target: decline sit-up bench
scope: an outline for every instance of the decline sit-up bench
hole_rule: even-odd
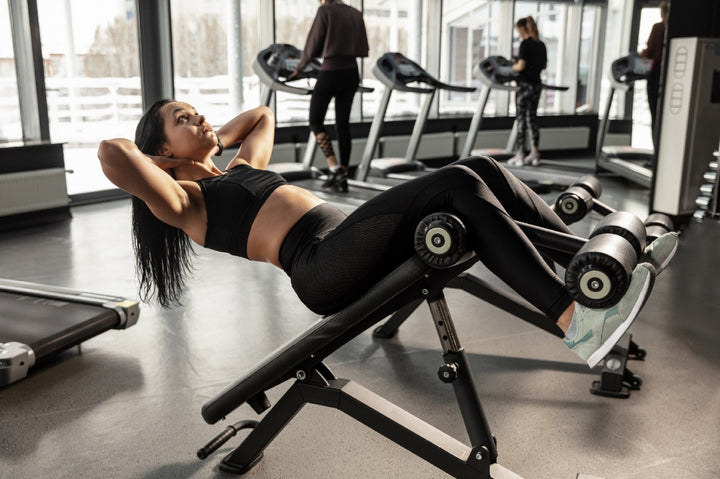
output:
[[[247,472],[261,459],[264,449],[306,403],[337,408],[456,478],[519,478],[516,474],[497,464],[496,442],[487,422],[466,356],[455,330],[443,291],[450,281],[477,262],[477,258],[465,248],[465,231],[462,221],[450,214],[438,213],[427,217],[418,225],[415,244],[418,254],[405,262],[344,310],[319,320],[310,328],[272,353],[246,376],[228,387],[202,407],[203,418],[210,424],[217,423],[245,402],[259,414],[269,409],[260,422],[244,421],[230,426],[197,453],[203,460],[243,428],[251,427],[252,431],[239,446],[225,457],[219,466],[222,471],[239,474]],[[442,346],[444,363],[439,372],[441,381],[452,384],[470,441],[468,446],[350,380],[337,378],[323,362],[326,357],[353,338],[400,308],[419,301],[427,301]],[[627,289],[631,274],[638,260],[637,248],[632,243],[645,243],[644,233],[636,223],[616,227],[612,233],[602,227],[588,240],[525,224],[518,223],[536,244],[576,254],[566,273],[566,281],[577,300],[585,304],[600,307],[617,302]],[[265,392],[292,377],[296,380],[272,409]]]

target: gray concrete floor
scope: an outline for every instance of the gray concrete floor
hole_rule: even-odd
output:
[[[208,426],[199,415],[202,405],[278,346],[309,326],[317,318],[296,299],[284,272],[199,248],[184,307],[166,311],[144,304],[138,325],[125,331],[110,331],[84,343],[81,354],[70,350],[20,382],[0,390],[0,478],[182,478],[231,477],[217,470],[218,460],[238,443],[237,437],[205,462],[197,459],[194,452],[225,426]],[[527,478],[574,478],[581,473],[607,478],[655,478],[714,479],[720,476],[720,287],[718,283],[720,224],[693,224],[683,235],[677,260],[658,278],[653,296],[632,329],[635,340],[648,351],[647,361],[631,363],[632,371],[643,378],[643,387],[624,400],[593,396],[587,391],[595,375],[554,337],[459,291],[446,294],[464,345],[469,355],[490,424],[498,440],[500,463]],[[96,292],[136,297],[129,229],[128,200],[74,208],[71,221],[0,234],[0,276]],[[307,405],[267,449],[264,459],[246,476],[251,478],[384,477],[436,478],[445,474],[338,412]],[[438,381],[435,374],[442,358],[427,308],[419,309],[392,340],[376,340],[366,331],[330,357],[328,364],[338,376],[353,379],[459,439],[467,438],[450,387]],[[605,202],[646,215],[647,192],[627,183],[604,179]],[[250,407],[242,405],[228,420],[256,418]],[[576,227],[584,234],[598,219],[593,217]],[[288,384],[272,389],[270,399],[278,399]],[[480,265],[472,271],[483,277],[491,277]]]

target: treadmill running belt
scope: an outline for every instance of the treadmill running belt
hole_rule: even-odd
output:
[[[32,348],[37,359],[67,349],[110,329],[117,325],[120,318],[115,310],[93,305],[83,304],[28,295],[0,292],[0,343],[17,342],[27,345]]]

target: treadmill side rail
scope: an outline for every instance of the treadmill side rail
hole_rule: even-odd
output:
[[[10,384],[26,377],[29,369],[35,364],[35,355],[33,349],[24,344],[16,342],[9,342],[7,343],[0,343],[0,387]]]
[[[121,297],[80,291],[66,288],[32,283],[28,282],[4,279],[0,278],[0,291],[36,296],[104,307],[115,310],[118,314],[119,320],[114,329],[125,329],[136,324],[139,316],[139,302]]]

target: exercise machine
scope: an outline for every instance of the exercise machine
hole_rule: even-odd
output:
[[[656,176],[652,187],[651,204],[652,210],[688,220],[696,211],[699,190],[707,184],[717,183],[717,161],[708,169],[712,152],[717,150],[720,139],[720,132],[717,127],[720,121],[720,38],[706,38],[673,38],[669,45],[667,73],[668,80],[664,90],[661,131]]]
[[[518,76],[512,69],[512,62],[503,56],[490,56],[481,61],[475,69],[476,76],[482,83],[480,96],[460,155],[461,159],[469,156],[489,156],[503,163],[513,157],[518,128],[517,119],[514,123],[505,148],[485,148],[477,149],[473,148],[478,133],[481,128],[487,104],[492,91],[517,91],[517,85],[512,83],[517,80]],[[522,168],[505,165],[516,176],[534,189],[539,190],[542,186],[546,189],[566,189],[578,176],[568,175],[567,171],[522,167]],[[568,87],[542,84],[544,90],[567,91]]]
[[[289,75],[294,72],[302,53],[299,49],[292,45],[286,44],[274,44],[258,53],[252,64],[254,70],[264,88],[261,94],[261,100],[264,105],[269,106],[274,94],[279,91],[297,95],[311,95],[313,91],[312,87],[293,85],[297,80],[318,78],[321,67],[321,63],[314,58],[303,71],[288,82]],[[286,162],[270,163],[267,168],[280,174],[288,181],[316,192],[319,196],[336,201],[340,195],[329,196],[330,192],[319,187],[324,178],[320,169],[313,166],[313,162],[317,148],[317,144],[314,133],[310,131],[302,162]],[[388,185],[364,183],[351,181],[353,188],[349,193],[342,196],[343,201],[348,202],[356,206],[389,187]],[[362,93],[369,93],[375,89],[361,85],[357,90]]]
[[[266,412],[260,421],[242,421],[229,426],[218,436],[198,451],[198,458],[205,459],[243,428],[253,428],[242,443],[222,460],[219,467],[224,472],[239,474],[247,472],[261,460],[264,450],[306,403],[338,409],[456,478],[518,478],[518,476],[497,463],[497,443],[489,427],[471,371],[444,296],[444,289],[451,281],[478,261],[473,252],[467,249],[466,231],[461,219],[447,213],[440,212],[426,217],[417,226],[415,237],[416,253],[343,310],[319,320],[304,332],[269,355],[244,377],[229,386],[202,407],[202,417],[210,424],[215,424],[246,402],[258,414]],[[442,348],[442,361],[438,374],[440,381],[452,385],[470,441],[468,446],[352,381],[336,377],[324,362],[328,355],[390,314],[409,305],[427,301]],[[589,240],[518,222],[519,226],[539,245],[575,255],[566,271],[566,283],[577,301],[593,307],[613,305],[623,296],[638,258],[632,242],[644,242],[642,225],[636,217],[636,222],[611,231],[605,227],[596,230]],[[270,403],[266,391],[290,379],[295,381],[273,407]]]
[[[81,343],[111,329],[125,329],[135,325],[139,317],[139,302],[120,297],[83,292],[69,289],[4,279],[0,279],[0,386],[4,386],[26,377],[30,368],[60,352],[76,346],[80,347]]]
[[[596,171],[606,170],[617,174],[649,189],[652,181],[652,166],[655,154],[653,150],[637,148],[626,146],[605,146],[604,143],[608,132],[610,120],[610,112],[616,92],[627,93],[633,90],[635,82],[641,80],[646,80],[650,71],[651,62],[634,53],[616,60],[612,63],[610,74],[611,87],[606,102],[604,114],[599,126],[596,147]]]
[[[568,225],[578,222],[591,212],[595,212],[605,217],[615,214],[608,224],[634,224],[635,230],[639,226],[631,214],[619,212],[598,199],[602,193],[601,182],[595,177],[588,175],[579,179],[565,191],[560,194],[551,206],[561,219]],[[639,390],[643,381],[626,366],[629,360],[644,360],[647,352],[632,339],[632,335],[627,333],[613,349],[599,374],[599,379],[592,382],[590,392],[597,395],[618,398],[628,398],[633,390]],[[558,337],[562,338],[564,334],[541,313],[535,309],[527,306],[515,296],[470,273],[465,272],[448,282],[447,288],[459,289]],[[644,222],[646,243],[637,243],[636,250],[639,253],[643,247],[669,231],[673,231],[673,222],[667,215],[653,213]],[[422,302],[418,301],[403,308],[393,314],[388,321],[374,330],[373,335],[379,338],[389,338],[394,336],[401,325]]]
[[[356,180],[366,181],[369,175],[396,179],[405,181],[423,173],[425,167],[423,163],[416,161],[418,149],[436,92],[440,90],[463,92],[473,92],[477,88],[451,85],[438,80],[417,64],[400,53],[389,52],[381,56],[373,66],[372,71],[385,87],[378,109],[373,119],[361,161],[356,173]],[[404,158],[375,158],[390,99],[393,91],[409,92],[424,95],[424,100],[416,118]]]
[[[596,177],[589,175],[580,178],[566,190],[558,195],[555,201],[551,206],[557,215],[568,225],[578,222],[591,212],[596,212],[604,217],[617,212],[617,210],[599,200],[602,193],[602,187],[600,182]],[[646,243],[649,244],[667,232],[674,231],[675,226],[670,216],[657,212],[649,215],[644,222],[646,229]]]

